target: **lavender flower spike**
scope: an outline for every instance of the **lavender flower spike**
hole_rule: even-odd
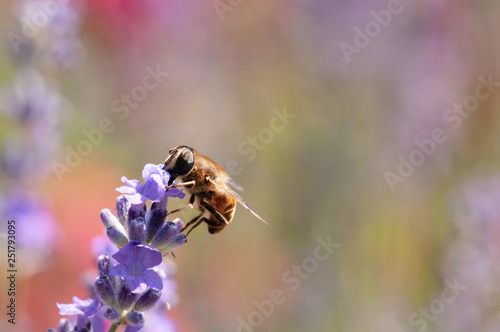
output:
[[[58,304],[61,314],[77,314],[76,324],[61,320],[58,332],[83,331],[92,331],[101,332],[106,324],[105,320],[112,322],[111,330],[115,331],[118,325],[126,325],[125,332],[136,332],[144,328],[147,319],[152,327],[157,325],[154,319],[163,316],[161,308],[166,309],[165,303],[174,297],[175,284],[159,266],[162,262],[163,256],[186,242],[186,236],[181,231],[184,225],[182,220],[166,221],[168,197],[184,197],[183,192],[175,188],[166,189],[170,176],[167,172],[161,169],[162,165],[147,164],[143,170],[144,185],[138,181],[123,178],[126,185],[117,190],[125,194],[119,196],[116,202],[117,217],[108,209],[103,209],[100,214],[101,220],[106,229],[107,238],[119,248],[102,243],[96,242],[95,247],[99,249],[96,255],[98,274],[89,292],[94,300],[80,300],[76,297],[73,304]],[[163,326],[170,322],[163,317],[159,326]],[[166,330],[171,331],[171,323]],[[145,202],[152,199],[153,203]]]

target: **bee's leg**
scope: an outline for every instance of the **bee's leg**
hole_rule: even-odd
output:
[[[165,186],[165,187],[167,190],[171,188],[174,188],[184,186],[190,186],[195,184],[196,182],[195,180],[191,180],[193,181],[184,182],[176,184]]]
[[[197,227],[203,222],[207,220],[206,218],[202,218],[198,220],[191,228],[186,234],[186,238],[187,237],[189,233]]]
[[[195,195],[191,195],[190,199],[189,200],[189,204],[186,206],[185,207],[173,210],[167,213],[167,216],[190,208],[194,208],[193,204],[194,204],[196,197]]]
[[[225,225],[228,225],[229,223],[227,220],[221,213],[216,210],[210,205],[204,201],[202,201],[199,203],[211,213],[211,214]]]
[[[203,209],[200,214],[192,219],[184,225],[185,226],[181,229],[181,233],[182,232],[188,228],[192,225],[193,225],[190,230],[186,233],[186,237],[195,227],[199,226],[199,224],[205,220],[205,218],[201,218],[204,213]]]
[[[167,216],[173,214],[190,208],[194,208],[192,204],[193,203],[189,203],[188,205],[182,208],[176,209],[168,212],[167,215]]]

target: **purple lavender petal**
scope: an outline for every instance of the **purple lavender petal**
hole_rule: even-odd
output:
[[[165,192],[165,189],[160,175],[156,174],[154,174],[146,181],[140,192],[142,195],[153,201],[159,202],[164,196]]]
[[[140,181],[135,179],[129,180],[124,176],[122,176],[121,179],[121,181],[125,183],[125,185],[133,188],[139,189],[143,186],[142,185]]]
[[[172,197],[176,197],[182,199],[185,197],[185,193],[181,190],[176,188],[169,188],[165,193],[166,196]]]
[[[94,301],[92,299],[88,299],[84,300],[79,299],[77,296],[73,296],[73,303],[74,303],[80,306],[86,307],[93,303]]]
[[[154,175],[159,175],[161,179],[163,177],[162,170],[158,165],[152,164],[146,164],[143,170],[142,174],[144,181],[146,181],[152,177]]]
[[[114,267],[110,268],[110,275],[118,275],[126,279],[132,292],[137,293],[145,290],[148,286],[157,289],[161,289],[163,286],[160,276],[153,270],[149,270],[147,269],[159,265],[162,260],[161,252],[143,243],[136,241],[131,241],[112,257],[121,264]]]
[[[130,256],[133,252],[133,247],[139,243],[135,241],[131,241],[111,257],[126,267],[128,267],[129,263],[131,260]]]
[[[122,187],[115,188],[115,190],[123,194],[130,194],[128,195],[136,194],[136,189],[131,187],[125,186],[120,186]]]
[[[136,207],[136,210],[142,210],[142,205],[146,199],[145,200],[144,196],[139,193],[135,193],[137,194],[130,195],[129,194],[128,199],[133,207],[131,207],[133,210],[134,206],[140,206],[141,208],[137,209]]]
[[[126,178],[128,177],[122,176],[121,179],[124,184],[126,185],[115,189],[118,191],[122,193],[123,194],[133,194],[137,193],[141,191],[142,185],[140,181],[138,180],[130,180]],[[122,192],[119,190],[123,190],[127,192]]]
[[[136,277],[130,276],[126,278],[129,287],[132,293],[141,293],[147,289],[147,286],[144,279],[140,277]]]
[[[98,311],[101,306],[101,301],[96,301],[92,299],[82,300],[75,296],[74,295],[73,300],[74,303],[70,304],[61,304],[57,303],[57,307],[61,310],[58,312],[62,315],[85,315],[85,317],[89,317],[93,315]]]
[[[156,249],[144,244],[143,244],[136,246],[137,254],[137,259],[141,261],[141,267],[144,269],[152,268],[162,263],[162,256],[160,252]]]
[[[95,300],[89,299],[86,301],[90,301],[90,303],[84,306],[81,306],[81,310],[82,309],[85,316],[88,317],[92,316],[99,310],[102,305],[102,304],[99,300]]]
[[[83,314],[83,311],[78,308],[78,305],[74,304],[75,303],[69,304],[64,304],[56,303],[56,304],[59,309],[59,314],[62,315],[72,315]]]
[[[163,169],[164,165],[162,164],[157,164],[159,165],[155,165],[161,170],[161,174],[163,179],[163,183],[165,186],[169,184],[168,183],[171,177],[170,173]]]
[[[119,276],[125,278],[129,276],[129,274],[128,269],[124,266],[120,264],[119,264],[109,268],[109,275],[112,276]]]
[[[161,278],[156,271],[152,270],[146,270],[143,274],[143,279],[147,281],[145,283],[149,286],[154,289],[161,290],[163,289],[163,283]]]
[[[119,251],[115,254],[113,256],[118,262],[130,270],[132,268],[134,271],[131,272],[141,272],[147,269],[158,265],[161,263],[162,259],[161,253],[157,250],[143,243],[136,241],[131,241],[126,245]]]

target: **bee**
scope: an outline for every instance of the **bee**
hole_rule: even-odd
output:
[[[207,224],[209,233],[213,234],[218,233],[224,229],[233,219],[237,203],[239,203],[268,226],[273,228],[249,206],[231,187],[240,190],[242,189],[235,183],[224,169],[211,159],[199,153],[191,147],[187,146],[178,146],[169,150],[169,155],[165,160],[163,169],[170,173],[171,177],[166,189],[177,187],[184,187],[186,192],[191,195],[187,208],[194,208],[200,210],[200,214],[185,224],[182,230],[183,231],[191,227],[186,234],[187,235],[204,221]],[[180,179],[181,183],[173,184],[176,179]],[[186,208],[182,208],[169,213],[177,212]]]

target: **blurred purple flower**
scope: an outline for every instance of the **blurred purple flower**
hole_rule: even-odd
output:
[[[500,221],[500,175],[495,176],[474,178],[459,187],[452,199],[453,221],[457,227],[457,237],[450,245],[444,271],[447,280],[452,280],[456,278],[467,288],[457,299],[448,305],[445,312],[437,323],[442,325],[441,331],[485,331],[485,322],[489,322],[498,329],[500,321],[492,315],[497,304],[500,300],[500,287],[498,281],[500,277]]]
[[[137,329],[137,327],[129,326],[128,325],[124,332],[134,332],[138,331],[147,332],[173,332],[177,331],[177,326],[171,320],[167,318],[166,313],[167,309],[159,309],[160,306],[157,306],[156,308],[143,313],[145,320],[145,324],[141,329]]]
[[[116,245],[115,245],[111,242],[107,236],[101,235],[103,236],[98,236],[93,238],[91,241],[91,246],[92,252],[94,256],[94,259],[96,259],[102,254],[104,254],[110,256],[110,257],[118,251]]]
[[[60,142],[61,137],[60,120],[60,111],[63,100],[58,91],[45,81],[41,75],[33,68],[25,68],[15,75],[15,81],[12,87],[4,88],[1,93],[1,108],[5,114],[23,126],[23,136],[8,136],[4,145],[1,158],[2,168],[9,177],[16,179],[24,178],[32,174],[43,175],[48,174],[49,165]]]
[[[33,24],[33,18],[42,13],[47,14],[47,21],[43,24],[36,24],[37,28],[29,40],[38,47],[38,51],[50,50],[46,57],[41,58],[54,62],[64,69],[72,68],[77,62],[78,58],[82,53],[83,48],[79,40],[78,35],[80,24],[82,8],[81,2],[76,2],[60,3],[55,6],[51,7],[49,12],[39,1],[25,0],[16,5],[15,11],[18,19],[23,25],[29,24]],[[40,47],[35,44],[43,44]],[[39,36],[43,36],[43,38],[36,38]],[[22,42],[21,46],[25,46]]]
[[[53,59],[65,69],[73,67],[78,61],[83,52],[83,47],[78,37],[78,30],[80,23],[80,16],[81,8],[75,8],[76,4],[74,4],[61,6],[52,18],[50,28],[53,38],[51,53]]]
[[[63,38],[53,43],[51,50],[52,58],[56,60],[62,68],[69,68],[74,67],[78,60],[82,49],[82,45],[79,40],[70,38]]]
[[[166,308],[168,303],[169,306],[174,306],[179,302],[178,296],[176,291],[177,287],[177,284],[172,278],[175,268],[175,263],[171,260],[165,260],[162,265],[154,268],[155,270],[160,276],[163,282],[163,287],[161,296],[160,301],[163,305],[159,305],[155,308]]]
[[[6,196],[0,198],[0,214],[5,222],[8,220],[15,220],[17,231],[20,235],[15,243],[21,248],[31,250],[35,258],[42,259],[40,255],[47,254],[53,247],[59,234],[59,230],[52,216],[44,202],[37,197],[30,193],[21,189],[19,189]]]
[[[61,36],[74,35],[78,33],[80,22],[80,13],[82,9],[76,6],[80,3],[71,3],[73,4],[62,5],[58,6],[58,7],[51,19],[49,27],[50,27],[52,34]]]
[[[62,99],[59,93],[45,81],[38,71],[31,67],[20,70],[14,78],[14,86],[6,88],[2,91],[2,110],[9,116],[21,123],[37,120],[42,120],[45,122],[54,122],[57,112],[61,105]]]
[[[158,250],[146,244],[136,241],[131,241],[115,254],[112,256],[119,264],[110,268],[110,276],[120,276],[126,280],[130,289],[133,293],[139,293],[145,291],[149,287],[159,290],[163,290],[163,284],[159,275],[152,268],[158,265],[162,262],[162,255]]]

